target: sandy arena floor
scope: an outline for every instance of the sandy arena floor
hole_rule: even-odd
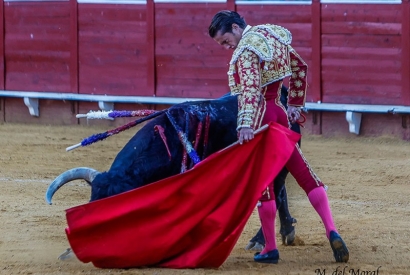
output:
[[[281,260],[278,265],[266,265],[253,262],[253,253],[243,249],[259,226],[258,216],[254,213],[231,255],[219,269],[176,270],[152,268],[146,269],[115,270],[97,269],[91,264],[85,264],[74,258],[62,262],[56,258],[69,246],[64,231],[66,224],[64,210],[73,206],[86,203],[91,190],[84,182],[76,181],[67,185],[57,192],[53,199],[54,205],[47,205],[44,200],[45,191],[49,183],[64,170],[80,166],[87,166],[102,171],[108,169],[116,154],[134,133],[136,128],[90,146],[66,153],[65,148],[79,142],[89,135],[109,130],[101,127],[73,126],[68,127],[0,124],[0,142],[1,146],[0,163],[0,274],[164,274],[310,274],[337,275],[358,274],[410,274],[410,143],[386,137],[372,139],[353,136],[347,139],[330,139],[314,136],[303,137],[302,146],[305,155],[318,175],[330,188],[328,192],[336,223],[350,250],[350,260],[348,264],[335,264],[321,221],[308,202],[307,197],[290,176],[287,184],[291,211],[298,220],[297,235],[304,243],[297,246],[279,246]]]

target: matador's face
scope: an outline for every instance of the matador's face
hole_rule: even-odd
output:
[[[237,24],[233,24],[232,27],[232,32],[228,32],[221,34],[223,33],[219,30],[213,39],[227,50],[236,48],[239,42],[242,37],[243,29],[240,28]]]

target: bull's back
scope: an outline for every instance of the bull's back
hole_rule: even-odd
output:
[[[168,116],[164,113],[145,124],[128,142],[115,158],[110,170],[100,175],[93,183],[95,190],[99,190],[94,197],[106,197],[134,189],[177,174],[181,172],[183,153],[183,146],[178,136],[177,130],[170,121]],[[198,128],[201,122],[203,127],[202,132],[201,146],[197,146],[198,153],[201,158],[206,157],[213,153],[228,146],[237,140],[236,133],[237,97],[229,96],[222,99],[196,102],[188,102],[175,105],[168,109],[168,114],[182,132],[187,136],[188,140],[192,143],[196,140]],[[209,129],[207,135],[206,123],[209,118]],[[164,135],[159,134],[162,129]]]

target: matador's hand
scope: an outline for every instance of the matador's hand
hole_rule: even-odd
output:
[[[241,144],[243,144],[243,142],[247,142],[253,139],[254,138],[254,134],[253,129],[249,128],[241,128],[238,133],[238,137],[240,145]]]
[[[288,106],[287,112],[288,118],[291,123],[295,123],[300,117],[301,116],[301,112],[300,108],[293,106]]]

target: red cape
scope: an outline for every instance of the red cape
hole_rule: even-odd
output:
[[[68,209],[66,215],[68,226],[66,233],[71,246],[78,259],[85,263],[92,262],[96,267],[107,268],[125,268],[145,266],[156,266],[172,268],[216,268],[222,265],[231,252],[262,193],[283,167],[289,158],[300,136],[278,124],[272,123],[262,131],[250,142],[243,145],[234,145],[212,155],[187,172],[168,178],[128,192]]]

